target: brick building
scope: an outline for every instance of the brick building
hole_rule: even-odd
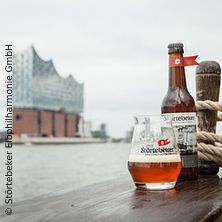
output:
[[[14,109],[13,126],[14,134],[19,136],[24,134],[28,136],[43,136],[48,137],[52,136],[57,137],[72,137],[77,135],[79,119],[83,110],[83,84],[78,82],[70,75],[66,78],[61,77],[57,72],[51,60],[47,61],[42,60],[35,51],[34,47],[30,47],[30,48],[21,53],[16,54],[14,57],[14,68],[13,91],[13,99]]]

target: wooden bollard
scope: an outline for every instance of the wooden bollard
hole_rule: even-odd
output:
[[[197,66],[196,71],[196,97],[197,101],[211,100],[212,101],[218,101],[219,97],[220,86],[220,82],[221,76],[220,78],[221,70],[220,66],[217,62],[213,61],[203,61]],[[209,110],[200,110],[197,112],[198,124],[198,130],[201,131],[205,131],[215,133],[216,131],[217,111]],[[198,168],[199,174],[217,174],[219,170],[219,168],[217,164],[211,161],[207,161],[202,159],[199,159],[198,164]],[[211,140],[206,142],[210,144],[212,144]],[[204,141],[198,140],[198,142],[202,142]]]

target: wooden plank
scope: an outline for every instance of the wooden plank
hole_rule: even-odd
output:
[[[199,221],[203,222],[210,221],[216,221],[222,214],[222,180],[217,176],[201,176],[198,181],[186,182],[182,182],[178,183],[175,189],[163,191],[146,191],[136,190],[130,179],[129,175],[125,175],[120,178],[88,186],[76,191],[60,192],[17,203],[13,207],[13,214],[9,216],[5,215],[4,211],[5,207],[0,207],[0,222],[50,222],[48,221],[58,222],[108,221],[119,221],[164,222],[171,222],[176,221],[183,222],[193,222]]]
[[[217,62],[213,61],[203,61],[196,67],[196,97],[198,101],[202,101],[206,100],[217,101],[219,100],[220,87],[221,77],[221,70],[220,66]],[[217,111],[207,110],[197,110],[198,124],[198,130],[201,131],[216,133]],[[209,161],[204,160],[199,158],[198,169],[200,174],[208,174],[213,175],[217,174],[219,170],[219,166],[215,162]],[[199,139],[198,142],[202,142],[210,144],[215,144],[211,141],[206,141]]]

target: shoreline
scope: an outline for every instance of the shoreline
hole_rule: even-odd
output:
[[[49,138],[45,137],[27,137],[25,138],[13,138],[13,144],[21,145],[26,144],[36,144],[40,145],[51,144],[55,145],[58,144],[85,144],[102,143],[106,143],[107,141],[106,139],[94,138],[76,138],[58,137],[53,137]]]

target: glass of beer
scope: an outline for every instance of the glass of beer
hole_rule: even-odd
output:
[[[177,148],[176,141],[174,131],[172,125],[172,120],[173,116],[169,114],[161,114],[163,115],[135,116],[135,123],[132,141],[132,146],[131,151],[129,156],[128,167],[129,171],[136,186],[138,188],[149,190],[157,190],[170,189],[174,187],[176,183],[179,174],[181,170],[181,161],[178,146]]]

